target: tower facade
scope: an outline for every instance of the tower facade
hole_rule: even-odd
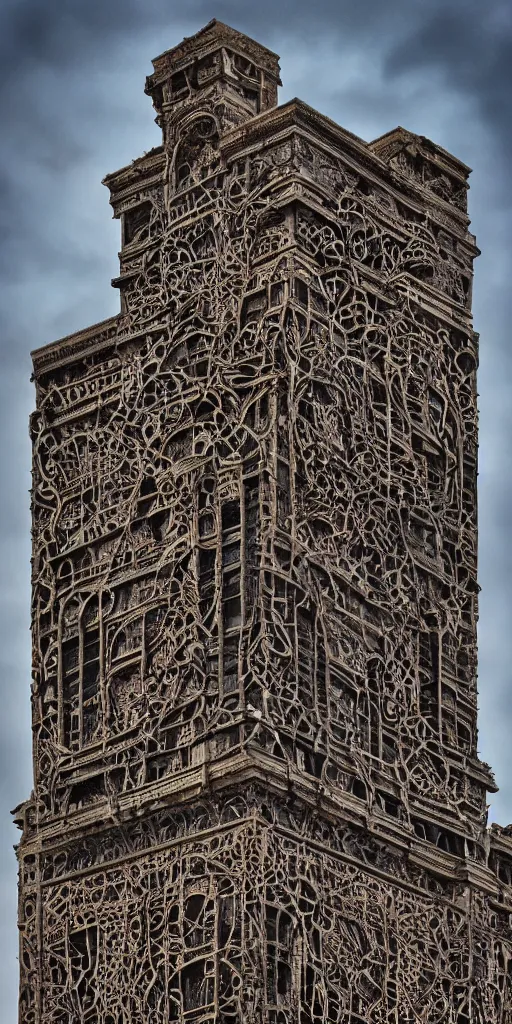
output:
[[[512,1017],[512,829],[486,829],[486,790],[495,786],[476,749],[476,338],[471,323],[472,261],[477,252],[466,212],[467,166],[424,138],[398,128],[369,145],[297,100],[277,107],[278,58],[225,24],[214,23],[157,59],[147,85],[162,131],[162,145],[106,179],[115,216],[121,219],[120,315],[34,352],[37,403],[33,418],[33,666],[34,792],[16,812],[20,828],[21,1024],[243,1024],[510,1024]]]

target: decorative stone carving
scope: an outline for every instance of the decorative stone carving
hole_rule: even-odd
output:
[[[399,129],[368,146],[298,101],[276,108],[277,57],[216,21],[157,60],[148,84],[163,131],[163,145],[106,180],[123,227],[120,316],[33,354],[38,406],[30,424],[33,443],[33,654],[34,794],[17,812],[20,826],[21,1023],[42,1024],[201,1021],[506,1024],[512,1008],[512,841],[506,830],[486,831],[486,790],[495,783],[476,753],[476,340],[470,317],[473,245],[462,203],[468,168],[427,141]]]

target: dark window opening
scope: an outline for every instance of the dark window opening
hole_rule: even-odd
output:
[[[225,601],[224,606],[223,619],[224,617],[224,628],[228,630],[240,625],[242,620],[241,599],[238,597]]]
[[[377,792],[378,800],[381,807],[386,813],[393,817],[398,818],[400,817],[400,804],[397,799],[384,792]]]
[[[240,503],[237,501],[231,501],[223,504],[222,509],[222,528],[223,532],[239,527],[240,523]]]
[[[294,281],[294,293],[295,297],[300,304],[307,306],[309,296],[309,292],[307,284],[300,278],[296,278]]]
[[[224,692],[234,692],[238,687],[238,636],[236,635],[224,642],[223,655],[223,686]]]
[[[203,1007],[212,1003],[214,995],[214,978],[206,976],[206,960],[195,961],[185,967],[181,972],[181,988],[184,1012]]]
[[[353,795],[362,800],[365,801],[367,800],[367,791],[365,783],[359,779],[354,779],[352,785],[351,790]]]
[[[218,922],[218,942],[220,949],[230,943],[240,943],[242,933],[240,916],[237,910],[237,904],[234,896],[222,896],[219,901]]]
[[[413,819],[412,822],[416,836],[435,845],[440,849],[459,857],[464,856],[464,841],[461,836],[446,829],[441,828],[434,823],[418,819]]]
[[[299,765],[306,773],[311,775],[316,778],[321,778],[323,769],[326,759],[325,755],[306,747],[297,747],[297,760]]]
[[[149,227],[151,212],[151,205],[148,201],[126,212],[123,217],[123,241],[126,246],[133,241],[143,241],[149,234]]]
[[[148,781],[157,781],[165,776],[169,770],[169,758],[161,756],[159,757],[153,758],[149,761],[147,769],[147,775]]]
[[[69,808],[73,806],[78,809],[98,799],[101,799],[105,794],[105,783],[104,776],[101,775],[78,782],[71,787],[69,799]]]
[[[222,566],[225,567],[240,562],[240,541],[237,540],[230,543],[223,543],[222,552]]]
[[[188,89],[188,85],[187,78],[184,71],[178,71],[171,77],[171,93],[173,98],[183,95]]]

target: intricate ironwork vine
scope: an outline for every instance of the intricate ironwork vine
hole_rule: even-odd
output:
[[[277,58],[217,22],[158,60],[148,85],[164,132],[164,145],[106,180],[123,227],[120,316],[34,354],[38,404],[34,416],[33,568],[35,792],[21,810],[22,1024],[127,1024],[168,1021],[507,1024],[511,1003],[512,838],[505,829],[486,832],[485,790],[494,783],[476,753],[476,340],[470,321],[471,263],[476,251],[465,211],[467,169],[443,151],[400,129],[368,146],[297,101],[276,109]]]

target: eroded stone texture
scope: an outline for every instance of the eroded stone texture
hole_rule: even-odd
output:
[[[164,144],[105,180],[122,227],[120,316],[35,352],[33,626],[34,793],[20,815],[21,1024],[162,1024],[169,1021],[365,1024],[510,1024],[512,976],[512,837],[509,829],[486,830],[486,790],[495,784],[476,753],[476,339],[470,320],[472,261],[477,252],[466,213],[467,168],[437,146],[400,128],[368,145],[297,100],[277,108],[278,63],[275,54],[217,22],[156,60],[148,83]]]

